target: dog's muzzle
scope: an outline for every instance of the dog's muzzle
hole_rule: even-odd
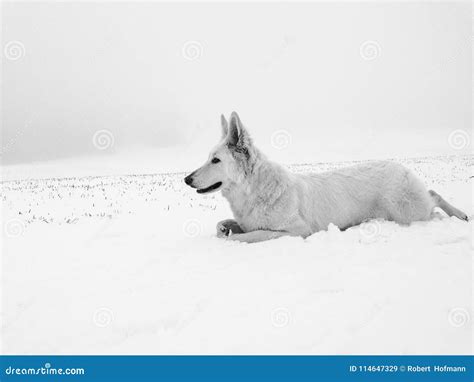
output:
[[[187,185],[191,185],[193,182],[192,174],[188,175],[188,176],[184,178],[184,181]]]

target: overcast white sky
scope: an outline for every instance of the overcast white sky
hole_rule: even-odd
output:
[[[454,150],[448,143],[448,135],[457,128],[471,132],[471,85],[472,14],[470,2],[458,3],[260,3],[193,4],[139,3],[49,3],[4,3],[2,13],[2,156],[3,164],[16,164],[65,159],[104,161],[112,157],[137,158],[145,152],[160,162],[157,168],[193,168],[203,161],[220,136],[219,115],[236,110],[260,147],[272,158],[289,163],[386,157],[468,153],[470,149]],[[93,143],[93,135],[102,128],[111,131],[114,145],[105,150],[98,150]],[[272,146],[271,136],[283,128],[291,138],[291,143],[280,150]],[[7,45],[11,42],[21,42],[21,57],[8,58]],[[363,44],[371,40],[366,52]]]

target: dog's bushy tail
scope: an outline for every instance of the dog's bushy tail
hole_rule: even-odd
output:
[[[469,219],[467,215],[463,212],[450,204],[443,199],[439,194],[432,190],[428,191],[435,205],[436,206],[440,208],[449,216],[455,216],[460,219],[463,220],[468,221]]]

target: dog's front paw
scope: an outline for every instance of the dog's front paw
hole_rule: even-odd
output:
[[[218,239],[219,238],[225,238],[229,236],[230,232],[230,228],[223,222],[219,222],[216,227],[216,231]]]

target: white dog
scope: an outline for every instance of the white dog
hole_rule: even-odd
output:
[[[184,179],[186,184],[197,189],[198,193],[205,194],[220,190],[229,203],[235,218],[218,222],[217,229],[217,236],[245,242],[257,242],[288,235],[306,237],[318,231],[326,229],[331,222],[343,230],[371,219],[380,218],[404,224],[431,219],[434,207],[439,207],[449,215],[468,221],[468,216],[448,203],[434,191],[428,191],[419,179],[406,168],[399,164],[387,161],[380,161],[358,165],[324,173],[304,174],[294,174],[279,165],[268,160],[254,145],[247,131],[242,124],[238,115],[233,111],[229,124],[222,115],[222,141],[212,150],[207,162]]]

